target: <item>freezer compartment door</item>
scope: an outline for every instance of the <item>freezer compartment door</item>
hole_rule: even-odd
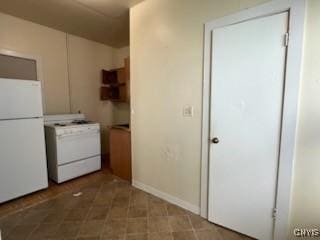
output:
[[[0,121],[0,203],[19,197],[24,195],[47,187],[48,185],[47,171],[44,136],[43,119],[39,118],[40,119],[26,119],[16,120]]]
[[[41,86],[40,81],[21,80],[0,78],[0,120],[7,119],[14,119],[27,118],[42,117],[43,115],[42,103]]]

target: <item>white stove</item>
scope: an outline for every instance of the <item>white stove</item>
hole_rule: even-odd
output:
[[[58,183],[60,183],[91,172],[101,169],[101,156],[100,133],[100,124],[85,120],[85,116],[82,114],[67,114],[65,115],[48,115],[44,117],[45,127],[46,143],[49,177]]]

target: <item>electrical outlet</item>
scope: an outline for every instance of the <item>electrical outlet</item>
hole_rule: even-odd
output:
[[[194,111],[194,110],[193,106],[189,105],[187,105],[183,107],[183,116],[186,117],[193,117]]]

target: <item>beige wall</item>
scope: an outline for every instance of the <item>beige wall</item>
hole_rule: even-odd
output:
[[[204,0],[200,1],[188,0],[148,0],[130,9],[130,39],[132,106],[134,113],[131,117],[133,149],[133,176],[134,180],[141,182],[198,207],[200,203],[200,157],[202,72],[203,26],[205,22],[224,15],[233,13],[241,9],[263,1],[248,1],[230,0],[226,1],[214,0]],[[182,115],[183,105],[194,105],[194,118],[184,118]]]
[[[100,101],[99,93],[101,84],[101,69],[111,69],[113,66],[113,48],[109,47],[105,45],[74,36],[68,34],[69,69],[69,75],[71,91],[70,90],[71,98],[71,112],[75,113],[79,111],[83,112],[90,120],[104,122],[107,124],[111,124],[112,117],[110,118],[112,114],[112,104],[108,101],[104,102]],[[109,116],[108,119],[104,119],[103,116]]]
[[[113,63],[114,63],[114,68],[117,68],[124,67],[124,60],[127,56],[128,58],[130,53],[130,49],[127,45],[127,47],[119,48],[120,49],[115,49],[115,51]]]
[[[107,132],[108,126],[112,125],[113,121],[113,104],[109,101],[100,101],[100,97],[99,93],[101,84],[101,69],[109,69],[113,68],[114,49],[105,45],[78,37],[72,35],[68,35],[69,70],[71,105],[71,112],[75,113],[79,111],[85,114],[89,120],[100,122],[102,131],[102,146],[106,146],[107,146]],[[106,151],[105,147],[101,150]]]
[[[41,57],[43,69],[42,68],[45,100],[45,107],[46,113],[65,113],[69,112],[69,93],[67,67],[66,33],[61,32],[39,25],[0,13],[0,48],[18,51],[26,54],[37,55]]]
[[[109,69],[121,66],[121,62],[129,53],[129,47],[117,49],[92,41],[71,35],[46,27],[4,14],[0,13],[0,49],[7,49],[31,55],[35,55],[41,58],[42,62],[43,83],[44,89],[43,94],[44,96],[45,114],[57,114],[82,111],[89,119],[100,122],[104,132],[108,125],[124,121],[129,119],[129,108],[125,105],[116,105],[107,101],[101,102],[100,98],[101,69]],[[103,134],[103,139],[106,140],[106,134]]]
[[[320,176],[319,172],[320,166],[320,44],[320,0],[308,0],[304,51],[303,74],[301,86],[300,107],[299,115],[298,136],[296,156],[293,193],[292,212],[292,227],[319,227],[320,221]]]
[[[116,124],[130,124],[130,104],[128,103],[115,103],[114,107],[113,116],[113,123]]]
[[[196,206],[200,205],[200,148],[201,126],[201,107],[203,32],[203,24],[208,21],[266,1],[250,0],[230,0],[226,1],[214,0],[195,1],[191,0],[148,0],[131,9],[130,16],[131,22],[130,43],[132,92],[132,106],[134,113],[131,117],[133,149],[133,176],[135,180],[176,197]],[[317,185],[320,181],[319,173],[320,163],[319,159],[320,153],[319,143],[320,127],[319,95],[320,89],[320,46],[320,0],[308,0],[308,13],[303,75],[302,82],[298,131],[299,137],[296,154],[292,206],[292,227],[296,226],[307,225],[311,226],[320,222],[320,189]],[[194,118],[182,118],[182,111],[183,105],[194,105]]]

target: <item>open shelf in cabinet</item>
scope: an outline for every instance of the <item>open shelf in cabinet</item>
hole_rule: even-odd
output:
[[[129,62],[129,58],[125,58],[125,66],[124,68],[120,68],[109,70],[102,70],[102,85],[100,91],[100,99],[103,101],[108,100],[116,102],[129,102],[130,97],[129,96],[129,83],[130,79]]]

